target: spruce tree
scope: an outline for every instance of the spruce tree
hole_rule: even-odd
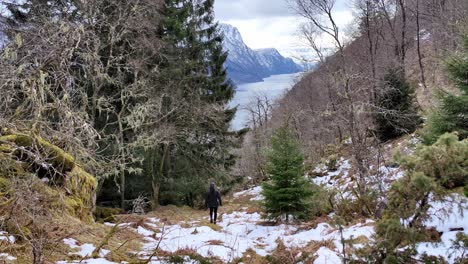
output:
[[[427,144],[432,144],[436,142],[439,136],[447,132],[457,132],[459,136],[460,140],[462,140],[468,137],[468,35],[464,39],[465,43],[464,48],[461,53],[449,60],[447,67],[447,71],[456,88],[459,88],[459,93],[455,94],[443,91],[440,91],[440,106],[429,116],[428,127],[427,131],[424,136],[424,142]]]
[[[214,0],[166,0],[163,13],[162,38],[170,45],[164,46],[166,56],[161,68],[162,73],[160,80],[162,85],[166,90],[171,102],[166,112],[170,112],[166,119],[167,125],[172,126],[179,132],[169,141],[158,148],[168,151],[158,151],[166,154],[156,160],[156,166],[161,170],[155,180],[160,182],[162,194],[168,193],[177,194],[181,197],[171,197],[165,202],[173,202],[185,200],[187,205],[194,206],[197,194],[202,194],[208,178],[216,179],[226,175],[225,171],[233,164],[233,157],[230,152],[231,148],[235,142],[235,133],[229,131],[229,124],[235,113],[235,109],[228,109],[227,104],[234,94],[234,87],[228,79],[224,65],[227,55],[222,46],[222,37],[214,18],[213,8]]]
[[[312,195],[310,184],[304,177],[304,157],[300,150],[299,145],[287,127],[281,127],[273,135],[271,141],[272,147],[267,156],[267,171],[271,178],[272,182],[263,184],[264,207],[269,219],[277,219],[284,216],[288,219],[290,215],[298,219],[303,219],[309,216],[310,209],[308,200]]]
[[[376,134],[379,139],[384,141],[398,137],[415,131],[422,121],[417,112],[414,102],[415,99],[414,90],[406,80],[401,68],[390,68],[384,78],[383,92],[377,98],[375,119],[376,125]]]

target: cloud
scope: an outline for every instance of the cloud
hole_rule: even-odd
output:
[[[218,19],[222,21],[230,20],[235,19],[237,20],[242,19],[254,19],[270,17],[281,17],[290,16],[294,14],[293,10],[290,9],[286,0],[215,0],[215,14]]]
[[[290,6],[290,2],[294,0],[215,0],[215,15],[220,21],[233,20],[248,19],[274,18],[294,16],[295,12]],[[349,3],[344,0],[337,0],[335,6],[335,11],[342,11],[350,8],[348,6]]]
[[[291,57],[300,57],[298,56],[312,57],[312,50],[301,41],[297,35],[300,25],[306,22],[306,19],[294,13],[288,6],[286,0],[217,0],[215,3],[215,15],[221,22],[230,24],[238,28],[242,36],[245,43],[250,47],[254,49],[274,47],[280,51],[283,55]],[[352,11],[344,5],[344,1],[338,0],[334,14],[338,24],[342,30],[353,18]],[[308,49],[311,54],[307,54]]]

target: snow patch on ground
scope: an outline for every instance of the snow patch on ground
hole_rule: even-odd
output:
[[[78,241],[72,238],[67,238],[63,239],[64,244],[75,250],[75,252],[72,252],[68,254],[71,255],[77,255],[83,258],[89,258],[91,257],[93,252],[96,248],[93,244],[86,243],[81,245],[80,246]],[[57,262],[58,264],[69,263],[77,263],[104,264],[108,264],[113,263],[106,260],[104,258],[110,251],[105,249],[101,249],[99,253],[100,258],[94,259],[86,259],[81,262],[73,262],[61,261]]]
[[[261,196],[262,188],[261,186],[257,186],[247,190],[238,192],[233,194],[234,199],[235,198],[238,198],[244,196],[254,196],[249,200],[254,201],[258,201],[263,200],[263,196],[262,195]]]
[[[6,232],[2,231],[0,231],[0,241],[6,241],[11,244],[14,244],[15,242],[16,241],[14,236],[10,235]]]
[[[423,224],[427,227],[434,227],[437,231],[442,232],[441,241],[437,243],[435,242],[425,242],[417,244],[417,252],[420,254],[425,254],[432,256],[442,256],[447,259],[449,263],[454,263],[455,259],[463,256],[463,250],[456,250],[452,248],[453,243],[456,239],[456,234],[459,232],[463,232],[468,235],[468,221],[466,217],[468,214],[468,199],[457,194],[453,194],[452,196],[448,196],[444,201],[430,201],[431,208],[427,211],[431,217]],[[453,229],[463,229],[463,231],[456,231]]]
[[[431,218],[423,224],[428,227],[434,227],[440,232],[448,232],[454,228],[463,228],[467,234],[468,232],[468,221],[466,216],[468,216],[468,199],[457,194],[453,194],[452,196],[448,196],[444,201],[430,201],[431,208],[427,211]]]
[[[96,259],[88,259],[77,261],[59,261],[55,263],[58,264],[79,264],[77,263],[84,264],[117,264],[117,263],[109,261],[103,258],[98,258]],[[127,262],[123,262],[121,263],[125,263]]]
[[[355,179],[349,175],[352,165],[350,160],[342,157],[337,161],[337,171],[328,171],[326,167],[322,164],[319,164],[313,171],[324,176],[322,176],[311,178],[312,182],[327,189],[337,191],[336,200],[347,199],[355,199],[352,190],[358,187]],[[401,178],[405,175],[401,168],[384,165],[380,165],[373,175],[367,176],[365,180],[367,188],[373,188],[383,193],[388,190],[393,182]],[[369,169],[371,171],[375,168],[371,165]]]
[[[340,257],[333,251],[325,247],[320,247],[318,251],[314,254],[317,258],[315,259],[314,264],[338,264],[342,263],[342,261]]]
[[[425,253],[430,256],[442,256],[447,259],[449,263],[454,263],[455,259],[463,256],[463,250],[456,250],[452,248],[453,243],[456,239],[456,234],[459,232],[444,232],[441,237],[441,242],[426,242],[418,243],[416,247],[417,252],[421,255]]]
[[[6,260],[11,261],[16,260],[16,257],[14,257],[6,253],[0,253],[0,260]]]
[[[145,237],[147,242],[144,247],[144,251],[139,254],[143,257],[148,255],[159,245],[159,249],[170,252],[174,252],[180,249],[191,249],[205,257],[213,256],[218,257],[224,262],[232,262],[235,258],[239,258],[249,249],[254,250],[258,255],[265,256],[269,254],[276,249],[280,239],[288,248],[297,247],[303,247],[313,241],[332,240],[335,244],[336,248],[341,248],[340,240],[341,234],[336,228],[326,223],[320,223],[314,228],[303,230],[299,230],[297,226],[290,224],[283,224],[275,226],[264,225],[261,215],[257,213],[250,214],[246,212],[237,211],[230,214],[226,214],[222,216],[222,221],[218,223],[221,229],[217,231],[207,226],[194,226],[187,228],[182,227],[178,225],[165,226],[163,232],[158,234]],[[372,221],[344,228],[342,236],[346,239],[355,238],[362,236],[369,238],[373,233]],[[341,253],[330,250],[337,256]],[[327,255],[322,257],[327,260]]]

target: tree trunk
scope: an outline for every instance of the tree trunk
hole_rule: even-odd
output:
[[[121,168],[120,173],[120,194],[121,202],[120,200],[121,209],[124,210],[125,210],[125,173],[124,168]]]
[[[425,90],[425,92],[427,91],[427,87],[425,77],[424,68],[422,60],[422,56],[420,44],[420,21],[419,4],[419,0],[417,0],[416,3],[416,16],[417,36],[417,45],[418,59],[421,75],[421,82]]]
[[[33,257],[33,264],[44,264],[44,258],[42,245],[36,242],[34,242],[32,243]]]
[[[401,68],[402,66],[404,76],[406,76],[405,71],[406,48],[406,36],[407,22],[406,5],[405,0],[399,0],[399,4],[401,9],[402,22],[401,41],[401,45],[400,49],[401,55],[400,53],[401,59]]]
[[[160,183],[158,182],[154,182],[153,180],[152,186],[153,198],[154,206],[158,206],[159,204],[159,197],[160,187]]]
[[[160,205],[159,204],[159,198],[161,182],[161,178],[168,177],[169,170],[168,165],[169,167],[169,143],[167,143],[163,145],[163,151],[161,159],[159,163],[159,167],[157,172],[153,174],[152,185],[154,206]]]

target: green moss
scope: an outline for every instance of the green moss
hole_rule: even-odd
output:
[[[10,185],[10,181],[8,179],[1,177],[0,178],[0,192],[6,192],[9,189]],[[1,193],[0,194],[1,197]]]
[[[63,150],[56,146],[48,142],[41,137],[36,135],[31,136],[26,134],[20,133],[10,133],[12,134],[1,136],[0,138],[0,142],[13,143],[19,146],[30,148],[37,147],[42,153],[46,158],[47,162],[51,163],[54,167],[62,172],[67,172],[72,170],[75,164],[74,158],[69,154]],[[6,145],[5,150],[11,149],[11,146]],[[3,152],[1,148],[0,151]]]
[[[0,142],[11,142],[17,144],[17,145],[26,147],[27,146],[32,146],[33,142],[33,140],[30,136],[23,134],[17,133],[19,134],[15,134],[5,135],[0,137]]]
[[[97,221],[102,223],[103,222],[114,222],[117,220],[115,216],[119,214],[121,211],[122,210],[118,208],[100,207],[96,207],[96,208],[93,214],[96,220]]]
[[[75,164],[75,160],[73,156],[56,146],[48,142],[39,136],[35,136],[35,143],[41,147],[48,160],[54,167],[63,169],[62,172],[66,172],[70,171],[74,168]]]
[[[75,166],[72,171],[69,172],[67,176],[67,180],[64,187],[72,193],[69,196],[70,201],[68,201],[69,205],[74,209],[75,216],[83,220],[92,220],[92,213],[94,209],[96,193],[97,186],[97,182],[95,178],[91,175],[78,166]]]
[[[0,175],[0,193],[6,191],[9,178],[18,177],[35,173],[34,166],[28,160],[24,160],[23,164],[19,162],[8,153],[14,153],[15,145],[33,149],[38,149],[42,156],[53,166],[55,170],[62,172],[63,178],[56,182],[59,186],[52,187],[45,184],[41,190],[53,201],[50,205],[50,208],[62,214],[64,210],[70,215],[86,221],[92,221],[92,213],[94,209],[97,184],[96,179],[76,164],[73,156],[37,135],[29,135],[25,133],[19,133],[8,130],[2,129],[2,136],[0,136]]]
[[[27,174],[23,167],[22,163],[17,162],[17,161],[10,156],[10,154],[6,154],[0,151],[0,177],[3,177],[9,179],[15,177],[22,177]]]
[[[7,153],[11,153],[13,152],[13,148],[9,145],[0,145],[0,152]]]

